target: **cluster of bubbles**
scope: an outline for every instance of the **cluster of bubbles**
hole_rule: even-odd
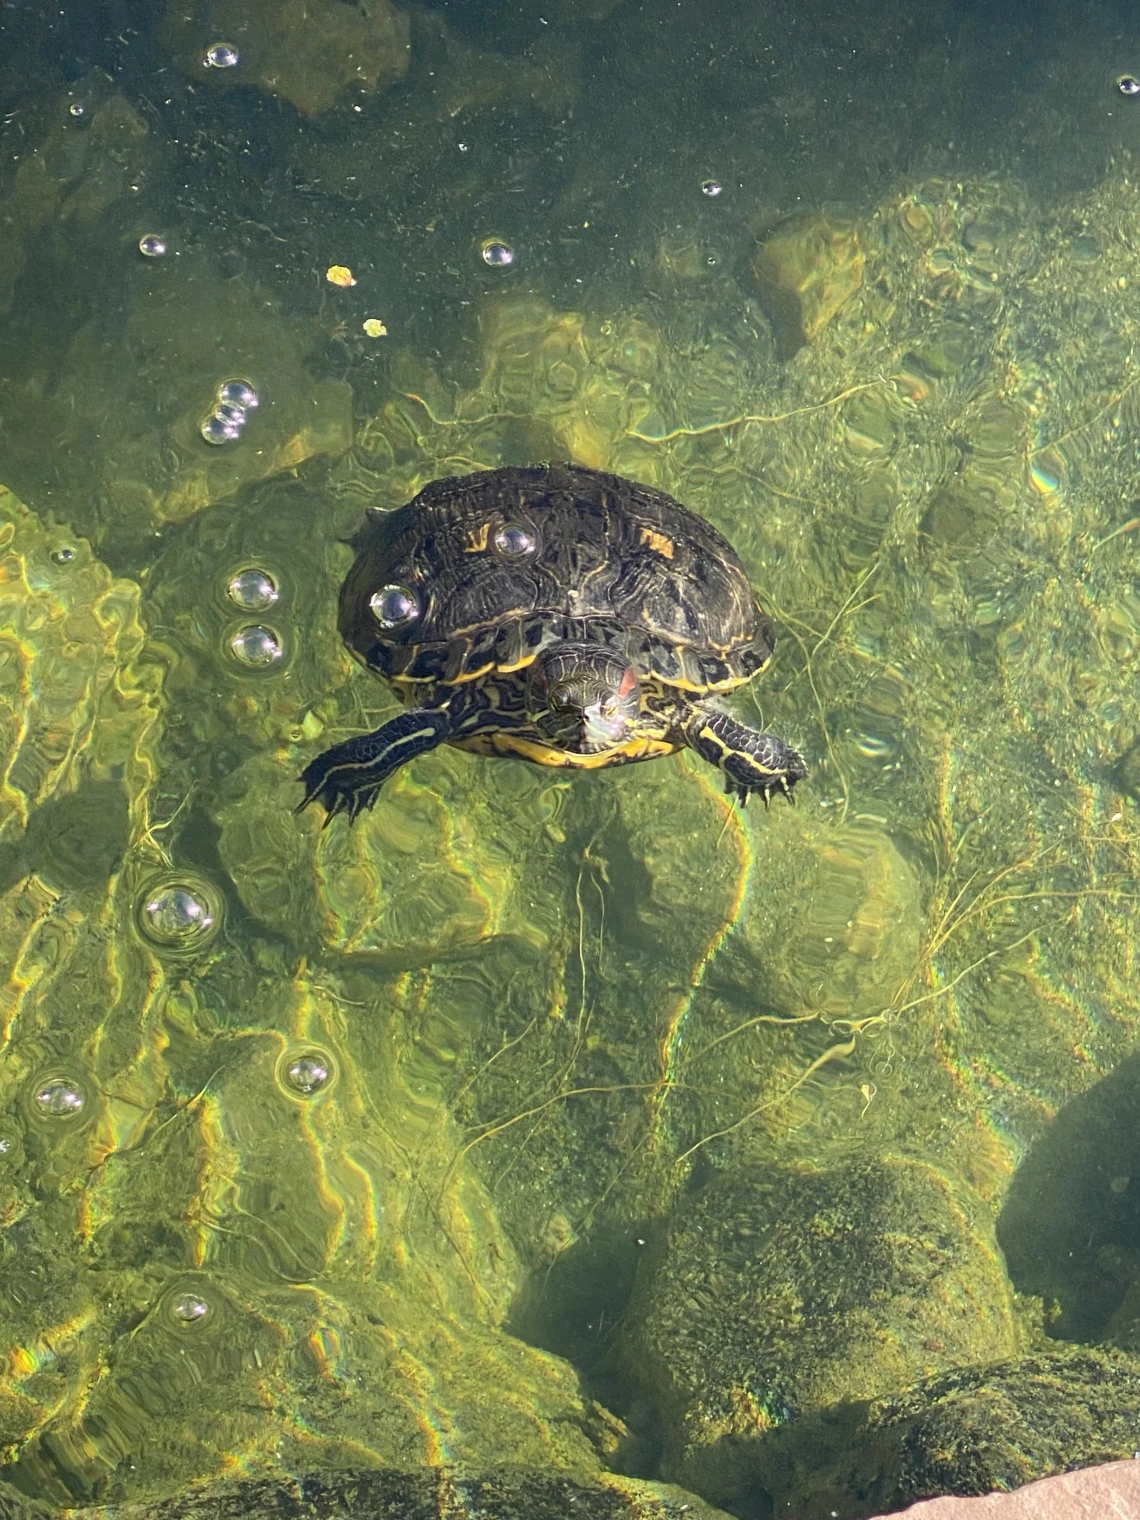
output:
[[[201,435],[206,442],[215,445],[221,445],[235,441],[240,437],[250,411],[258,406],[259,398],[256,391],[248,381],[237,379],[223,382],[218,388],[216,404],[212,412],[201,424]]]
[[[239,664],[251,669],[266,669],[275,665],[282,659],[284,652],[281,637],[270,627],[261,623],[246,623],[237,628],[229,638],[230,651]],[[280,594],[278,583],[268,571],[258,567],[247,567],[238,571],[228,579],[225,589],[226,599],[246,612],[266,611],[278,601]]]

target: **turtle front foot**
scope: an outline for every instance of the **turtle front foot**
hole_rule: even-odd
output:
[[[325,827],[338,813],[346,812],[351,824],[365,808],[372,807],[383,783],[393,772],[413,757],[434,748],[448,739],[452,731],[451,719],[445,710],[414,709],[399,714],[373,733],[357,737],[329,749],[311,761],[298,779],[305,788],[305,796],[295,811],[301,812],[313,801],[319,802],[326,810]]]
[[[727,714],[719,711],[697,711],[684,727],[686,742],[707,761],[721,769],[725,777],[725,791],[744,805],[752,793],[759,793],[767,807],[773,794],[781,794],[794,804],[793,786],[807,776],[807,767],[800,753],[777,736],[756,731]]]

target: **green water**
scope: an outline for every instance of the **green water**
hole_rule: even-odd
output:
[[[200,1482],[396,1471],[452,1484],[438,1514],[483,1513],[461,1485],[504,1469],[580,1485],[583,1513],[858,1516],[969,1480],[864,1470],[822,1435],[837,1405],[874,1424],[1008,1364],[1003,1389],[1078,1341],[1124,1380],[1140,1367],[1140,1149],[1134,1131],[1140,828],[1140,374],[1140,103],[1118,85],[1140,62],[1126,6],[766,5],[579,0],[402,8],[385,0],[72,5],[0,13],[0,754],[0,1511],[159,1501]],[[357,827],[296,813],[298,772],[327,745],[378,726],[397,699],[350,661],[335,633],[336,596],[365,507],[396,507],[436,477],[563,458],[660,486],[730,537],[778,629],[775,662],[734,708],[803,750],[811,772],[792,807],[734,809],[696,756],[577,775],[441,749],[400,771]],[[977,1488],[1007,1484],[1140,1446],[1125,1420],[1086,1432],[1062,1413],[1044,1446],[984,1469]],[[768,279],[782,239],[807,239],[798,329]],[[200,433],[229,381],[257,389],[239,437],[213,446]],[[273,584],[264,606],[242,604],[233,580],[252,568]]]

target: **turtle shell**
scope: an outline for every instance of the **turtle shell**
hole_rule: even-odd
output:
[[[609,474],[569,465],[491,470],[430,483],[408,504],[389,512],[370,509],[352,544],[358,555],[340,591],[339,630],[348,648],[369,668],[395,683],[454,684],[521,669],[532,662],[540,648],[556,639],[599,641],[623,650],[642,676],[693,692],[730,691],[768,664],[774,643],[772,628],[730,543],[706,521],[661,491]]]

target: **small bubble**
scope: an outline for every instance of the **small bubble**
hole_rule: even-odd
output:
[[[227,43],[220,42],[212,45],[206,50],[203,61],[205,66],[213,68],[222,69],[235,67],[239,63],[240,56],[237,48]]]
[[[266,571],[254,567],[239,572],[231,578],[226,588],[226,593],[230,600],[247,611],[263,610],[274,604],[279,596],[279,589],[273,577]]]
[[[223,902],[214,888],[203,879],[185,878],[161,878],[142,893],[135,912],[140,933],[155,947],[173,952],[195,951],[212,939],[220,926]]]
[[[156,258],[164,256],[169,249],[166,240],[159,234],[150,233],[140,237],[138,245],[140,253],[149,258]]]
[[[69,115],[75,118],[83,118],[86,114],[86,108],[81,102],[74,102],[68,107]]]
[[[241,426],[214,413],[201,424],[201,435],[206,442],[213,445],[222,445],[237,440],[241,433]]]
[[[48,1118],[68,1118],[79,1114],[85,1106],[85,1095],[82,1088],[75,1082],[63,1077],[51,1079],[38,1087],[32,1096],[37,1112]]]
[[[515,261],[515,252],[509,245],[499,238],[488,238],[481,244],[481,256],[484,262],[490,267],[498,269],[511,267]]]
[[[531,552],[535,546],[534,537],[526,527],[517,523],[506,523],[495,536],[494,543],[499,552],[509,557],[520,556]]]
[[[308,1096],[318,1091],[326,1085],[330,1076],[330,1069],[325,1059],[316,1052],[308,1052],[293,1059],[286,1068],[285,1077],[290,1087],[304,1096]]]
[[[50,552],[50,557],[53,562],[58,565],[66,565],[72,563],[76,557],[76,551],[73,547],[67,546],[62,546]]]
[[[208,1315],[210,1306],[206,1300],[194,1292],[185,1292],[174,1299],[170,1306],[172,1314],[178,1319],[187,1323],[198,1323]]]
[[[370,597],[369,605],[381,627],[390,628],[411,621],[418,615],[419,607],[415,593],[408,588],[394,584],[389,584],[380,588]]]
[[[246,421],[246,409],[242,406],[233,402],[223,401],[218,404],[213,415],[217,419],[230,423],[240,429]]]
[[[1116,85],[1118,91],[1123,95],[1129,97],[1140,95],[1140,79],[1133,75],[1125,73],[1117,78]]]
[[[267,668],[281,659],[283,652],[279,638],[272,630],[262,625],[249,625],[236,632],[230,641],[230,648],[235,658],[244,665],[257,668]]]
[[[211,926],[212,922],[207,905],[198,900],[189,889],[171,886],[158,893],[147,902],[144,910],[149,922],[163,937],[176,938]]]
[[[218,396],[219,403],[234,405],[246,410],[259,406],[259,397],[253,386],[245,380],[237,379],[225,382],[219,387]]]
[[[724,187],[720,182],[712,178],[708,178],[701,182],[701,190],[704,195],[708,197],[713,198],[720,196],[723,192]]]

